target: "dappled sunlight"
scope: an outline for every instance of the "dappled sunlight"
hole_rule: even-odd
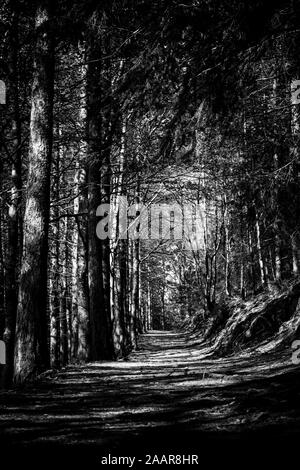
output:
[[[45,373],[37,383],[12,392],[1,392],[0,397],[1,405],[0,428],[6,439],[16,444],[29,446],[56,442],[71,447],[80,444],[102,446],[111,445],[116,438],[123,439],[128,431],[133,435],[142,437],[143,433],[171,427],[174,433],[186,426],[192,432],[233,432],[287,422],[298,429],[300,385],[294,378],[300,372],[283,353],[263,354],[253,351],[211,360],[207,354],[207,348],[200,348],[183,333],[153,332],[140,336],[137,352],[133,352],[127,360],[91,363],[84,366],[69,366],[56,375]],[[288,411],[287,402],[291,405]]]

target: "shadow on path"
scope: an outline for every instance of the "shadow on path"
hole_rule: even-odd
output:
[[[273,354],[257,355],[253,353],[211,360],[208,348],[199,341],[190,341],[184,334],[154,331],[140,337],[138,350],[132,353],[128,359],[116,362],[101,362],[78,366],[69,366],[56,375],[44,375],[38,383],[20,389],[0,393],[0,421],[1,445],[19,452],[12,457],[29,457],[32,464],[38,454],[54,460],[62,453],[77,460],[91,458],[96,464],[103,455],[143,455],[147,453],[193,453],[209,459],[210,463],[232,462],[238,448],[248,453],[247,459],[255,461],[262,449],[269,463],[272,458],[285,460],[297,448],[300,425],[300,390],[299,369],[292,365],[289,351]]]

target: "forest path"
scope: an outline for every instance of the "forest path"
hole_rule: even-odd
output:
[[[248,439],[254,430],[257,437],[267,429],[269,434],[276,436],[280,425],[280,440],[283,432],[288,436],[294,433],[298,434],[300,427],[300,392],[299,369],[292,365],[288,351],[280,356],[247,354],[218,359],[211,357],[209,348],[199,341],[190,339],[182,333],[152,331],[140,337],[138,350],[132,353],[128,359],[115,362],[100,362],[79,366],[69,366],[56,375],[45,375],[36,385],[28,385],[21,389],[0,393],[0,423],[1,443],[31,449],[90,449],[102,454],[105,450],[115,454],[122,449],[146,450],[161,448],[191,448],[205,439],[216,440]]]

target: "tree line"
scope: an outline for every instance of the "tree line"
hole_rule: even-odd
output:
[[[1,78],[6,86],[6,105],[1,105],[0,218],[0,334],[7,345],[7,365],[2,371],[2,383],[22,382],[51,367],[58,368],[73,362],[119,359],[136,347],[137,334],[152,328],[171,328],[202,312],[205,318],[216,314],[217,307],[224,297],[239,296],[243,299],[299,273],[299,107],[291,99],[293,87],[298,79],[299,9],[297,2],[277,0],[267,7],[265,0],[220,2],[217,7],[213,1],[140,0],[70,2],[42,0],[33,2],[5,0],[0,9],[1,28],[4,39],[0,47]],[[102,204],[110,204],[118,214],[125,195],[130,204],[201,204],[203,208],[203,239],[197,249],[186,249],[186,243],[176,240],[121,239],[117,218],[113,226],[113,236],[104,240],[97,238],[97,208]]]

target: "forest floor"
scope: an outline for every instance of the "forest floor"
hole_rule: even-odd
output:
[[[152,453],[188,453],[206,455],[213,464],[231,458],[231,450],[238,447],[248,452],[247,461],[263,448],[266,454],[281,458],[292,453],[300,436],[300,391],[299,368],[293,365],[291,359],[291,350],[257,355],[254,350],[221,358],[211,357],[211,349],[198,339],[191,339],[183,333],[152,331],[140,337],[138,350],[132,353],[125,361],[93,363],[82,366],[69,366],[57,374],[45,374],[36,384],[0,393],[0,448],[9,447],[18,451],[10,455],[20,456],[27,452],[31,459],[40,451],[46,452],[49,459],[61,451],[72,456],[92,455],[99,461],[103,455],[139,455]]]

